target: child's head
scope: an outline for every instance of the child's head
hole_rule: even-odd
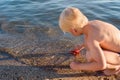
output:
[[[71,27],[72,28],[77,29],[81,29],[88,23],[88,19],[82,14],[78,8],[70,7],[65,9],[64,9],[60,15],[59,21],[59,25],[62,31],[65,32],[70,32]]]

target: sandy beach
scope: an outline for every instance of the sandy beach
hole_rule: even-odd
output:
[[[3,64],[4,65],[0,65],[0,80],[120,80],[120,76],[119,75],[117,76],[108,76],[100,75],[96,75],[96,73],[79,72],[75,72],[68,68],[69,67],[65,68],[64,66],[58,67],[48,66],[50,67],[36,67],[22,64],[17,62],[13,60],[12,61],[8,61],[7,60],[8,64],[5,63],[5,65]],[[8,63],[10,62],[11,64]],[[5,60],[4,62],[6,62]]]
[[[58,66],[53,65],[39,66],[41,65],[37,66],[39,65],[34,66],[20,62],[20,61],[10,55],[9,55],[6,53],[1,52],[0,55],[0,80],[120,80],[120,75],[114,75],[108,76],[102,75],[97,72],[92,72],[78,71],[74,71],[69,68],[69,65],[56,65]]]

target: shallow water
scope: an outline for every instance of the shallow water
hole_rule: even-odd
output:
[[[19,57],[22,61],[29,63],[27,62],[27,59],[28,61],[32,59],[33,61],[39,61],[39,59],[41,59],[44,60],[42,61],[37,64],[42,63],[43,61],[48,61],[51,60],[51,62],[43,63],[43,64],[47,64],[50,63],[53,64],[57,60],[58,63],[63,62],[68,60],[68,57],[64,53],[66,53],[76,44],[82,42],[82,38],[77,37],[76,39],[75,37],[72,36],[63,36],[63,34],[59,28],[58,26],[58,18],[62,10],[67,7],[69,6],[73,6],[79,8],[89,18],[89,20],[99,19],[110,23],[116,26],[118,28],[120,29],[120,17],[119,16],[120,15],[120,1],[119,0],[91,0],[88,2],[88,0],[2,0],[0,1],[0,50],[7,52],[13,55],[13,56]],[[28,58],[25,58],[25,56],[33,56],[33,57],[28,59]],[[33,58],[34,56],[38,56],[39,53],[41,57]],[[54,53],[62,53],[58,55]],[[51,53],[52,55],[48,55],[48,53]],[[23,56],[23,58],[20,57],[20,56]],[[37,54],[33,56],[33,54]],[[46,53],[46,54],[43,54]],[[62,61],[59,61],[62,60]],[[36,63],[35,64],[33,63],[35,65]]]

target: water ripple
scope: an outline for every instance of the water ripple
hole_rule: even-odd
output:
[[[54,26],[58,26],[58,20],[60,12],[65,8],[69,6],[79,7],[78,8],[90,19],[88,20],[98,19],[106,21],[118,26],[119,24],[120,23],[116,23],[116,19],[118,22],[120,13],[119,14],[120,8],[120,1],[118,0],[98,0],[94,1],[94,0],[89,1],[85,0],[80,1],[80,0],[48,0],[19,0],[21,1],[15,0],[1,0],[0,5],[0,12],[1,10],[0,16],[5,16],[7,21],[11,22],[12,21],[28,21],[32,24],[50,24]],[[115,20],[114,21],[110,20],[111,18]]]

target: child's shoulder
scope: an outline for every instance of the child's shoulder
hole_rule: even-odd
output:
[[[93,24],[94,23],[103,23],[105,21],[97,20],[90,20],[92,21],[88,21]]]
[[[90,23],[93,24],[102,24],[111,25],[113,25],[109,23],[101,20],[91,20]]]
[[[112,26],[115,26],[107,22],[99,20],[92,20],[88,23],[92,26],[98,26],[96,27],[101,26],[99,27],[103,26],[107,26],[106,27],[110,26],[114,27]]]

